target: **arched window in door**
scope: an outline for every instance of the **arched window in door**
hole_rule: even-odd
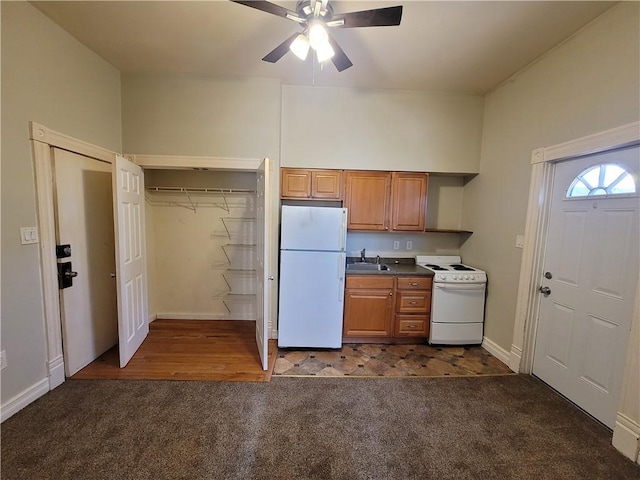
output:
[[[637,193],[637,183],[634,175],[619,164],[607,163],[603,163],[588,168],[582,172],[575,178],[567,191],[566,198],[577,198],[590,196],[613,195],[627,195]]]

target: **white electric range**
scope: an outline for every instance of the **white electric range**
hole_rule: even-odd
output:
[[[486,284],[487,280],[486,272],[461,263],[461,256],[443,256],[417,255],[415,264],[434,273],[429,340],[430,344],[454,345],[481,344],[483,339],[483,330]]]

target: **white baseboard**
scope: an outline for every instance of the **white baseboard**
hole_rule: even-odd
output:
[[[640,462],[640,424],[639,424],[622,413],[617,413],[612,442],[613,446],[621,453],[628,458],[635,462]]]
[[[522,349],[512,344],[511,350],[507,364],[512,371],[519,373],[520,371],[520,365],[522,358]]]
[[[27,406],[49,391],[49,378],[44,378],[38,382],[12,398],[0,407],[0,422],[3,422],[19,411]]]
[[[245,316],[241,315],[234,315],[234,319],[230,319],[227,314],[219,314],[221,315],[211,314],[177,313],[159,313],[156,315],[156,319],[165,319],[188,320],[251,320],[255,321],[254,317]]]
[[[62,355],[48,362],[49,382],[49,390],[52,390],[63,383],[64,383],[65,379],[64,362],[63,357]]]
[[[498,344],[486,337],[483,337],[482,345],[481,346],[499,360],[507,365],[509,364],[509,352],[505,349],[499,346]]]
[[[158,318],[156,314],[150,314],[148,317],[148,323],[150,323],[157,319]]]

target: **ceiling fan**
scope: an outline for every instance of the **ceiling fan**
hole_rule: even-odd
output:
[[[232,2],[240,4],[294,21],[300,24],[303,29],[302,33],[295,33],[265,56],[262,60],[273,64],[279,60],[290,50],[302,60],[306,59],[310,48],[314,51],[319,62],[323,62],[330,59],[336,68],[340,72],[354,65],[327,30],[331,28],[347,28],[381,26],[395,26],[400,24],[403,6],[388,7],[340,14],[335,14],[332,7],[327,0],[302,0],[298,1],[295,12],[265,0],[231,0]]]

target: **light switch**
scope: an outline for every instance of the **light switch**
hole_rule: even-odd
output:
[[[28,244],[35,244],[39,241],[36,227],[21,227],[20,230],[21,244],[25,245]]]
[[[516,235],[516,248],[521,248],[521,250],[524,246],[524,235]]]

